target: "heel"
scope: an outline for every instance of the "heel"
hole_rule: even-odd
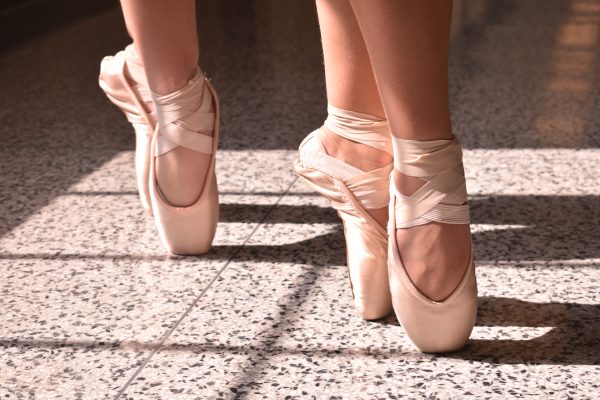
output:
[[[124,51],[120,51],[114,56],[105,57],[101,62],[99,80],[99,85],[106,95],[108,99],[120,109],[134,128],[136,140],[135,157],[136,183],[142,206],[152,216],[152,210],[148,184],[149,174],[151,137],[155,128],[154,117],[144,109],[144,104],[152,101],[149,90],[141,81],[135,87],[130,85],[125,75],[127,57],[131,57],[133,45],[129,45]],[[143,74],[143,68],[138,71]]]

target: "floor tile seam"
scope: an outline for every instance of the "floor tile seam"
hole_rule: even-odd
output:
[[[244,241],[232,254],[224,263],[211,280],[177,320],[167,331],[159,341],[158,345],[154,348],[119,391],[113,399],[118,400],[122,396],[131,384],[140,374],[156,353],[160,351],[164,344],[205,294],[217,280],[240,252],[247,244],[253,236],[269,217],[274,209],[278,206],[282,199],[286,196],[299,178],[296,175],[289,184],[286,189],[269,208]]]

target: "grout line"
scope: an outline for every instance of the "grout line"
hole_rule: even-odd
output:
[[[118,392],[114,399],[117,400],[121,397],[130,385],[139,375],[152,358],[162,347],[166,341],[195,306],[216,280],[220,277],[223,272],[245,246],[252,237],[263,224],[271,214],[273,210],[288,193],[299,177],[296,176],[277,200],[268,210],[244,241],[241,246],[239,246],[212,279],[201,292],[170,329],[163,336],[160,340],[158,346],[155,347],[150,354],[138,368],[130,378]]]

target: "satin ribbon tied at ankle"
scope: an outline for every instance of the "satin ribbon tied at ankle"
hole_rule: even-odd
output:
[[[324,188],[331,187],[325,181],[325,177],[321,178],[317,176],[312,177],[313,182],[320,182],[317,186],[322,195],[328,198],[335,209],[339,211],[351,212],[358,204],[366,210],[386,207],[389,203],[389,191],[387,181],[392,168],[391,164],[372,171],[366,172],[342,162],[327,155],[322,145],[322,141],[319,137],[322,131],[318,130],[312,133],[309,137],[315,137],[316,141],[302,147],[301,152],[301,157],[304,167],[314,169],[327,176],[334,178],[334,188],[328,191]]]
[[[328,193],[325,189],[328,185],[323,182],[319,186],[318,190],[331,201],[332,206],[339,211],[343,211],[351,213],[362,209],[366,210],[383,208],[389,204],[389,195],[387,179],[391,170],[391,165],[367,172],[329,156],[322,144],[323,129],[319,129],[307,137],[301,146],[301,156],[302,162],[306,168],[313,168],[335,179],[336,190],[332,190]],[[367,145],[386,152],[392,155],[391,138],[386,120],[372,115],[341,109],[328,103],[328,116],[324,123],[325,127],[333,133],[355,142]],[[311,141],[312,136],[317,140]],[[320,179],[314,176],[315,181]],[[358,212],[364,216],[364,212]]]
[[[145,116],[134,113],[134,114],[125,111],[125,115],[128,120],[133,126],[135,131],[149,136],[151,133],[150,129],[152,128],[151,124]],[[152,101],[151,95],[148,89],[142,85],[139,84],[131,86],[131,90],[134,92],[138,99],[141,99],[144,103],[148,103]],[[147,114],[156,119],[156,114],[153,112]],[[144,107],[144,105],[140,104],[139,107]]]
[[[396,228],[402,228],[420,225],[433,221],[455,224],[466,224],[470,222],[469,211],[462,159],[462,151],[458,141],[456,137],[451,140],[416,141],[393,138],[392,142],[395,157],[394,162],[394,168],[403,174],[419,178],[427,182],[411,196],[405,196],[397,192],[398,201],[395,208]]]
[[[328,112],[328,116],[324,123],[325,127],[332,132],[340,136],[359,143],[367,145],[386,152],[391,155],[393,154],[387,120],[372,115],[341,109],[336,107],[329,103],[327,108]]]
[[[111,101],[121,109],[138,134],[142,134],[149,135],[153,125],[149,116],[155,117],[154,113],[145,114],[145,103],[152,103],[152,98],[147,86],[144,72],[141,63],[134,50],[132,45],[128,45],[125,50],[119,52],[113,56],[109,56],[104,59],[102,63],[99,84]],[[114,87],[124,88],[128,93],[125,99]],[[131,84],[124,75],[126,70],[133,81]],[[117,79],[121,82],[119,84],[111,80]]]
[[[133,44],[129,44],[123,51],[114,56],[119,59],[119,63],[122,69],[126,69],[128,74],[135,83],[131,85],[126,85],[136,94],[132,98],[136,101],[140,100],[145,103],[152,103],[152,97],[148,87],[146,76],[141,60],[136,52]],[[150,129],[153,129],[152,121],[148,121],[146,116],[139,116],[136,109],[136,114],[132,115],[127,112],[125,112],[127,118],[137,132],[143,132],[147,135],[151,134]],[[136,107],[146,110],[146,104],[139,103]],[[149,113],[155,119],[156,117],[155,112]],[[126,79],[124,74],[119,74],[124,79]]]
[[[205,78],[198,68],[195,76],[181,89],[170,94],[162,96],[152,93],[158,120],[158,136],[156,141],[155,156],[160,156],[172,150],[178,146],[181,146],[207,154],[212,154],[213,142],[212,132],[214,128],[215,118],[214,112],[209,112],[212,101],[211,92],[203,87]]]

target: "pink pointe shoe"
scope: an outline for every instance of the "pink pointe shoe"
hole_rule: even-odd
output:
[[[148,182],[149,181],[150,149],[151,137],[155,127],[155,116],[145,110],[146,105],[152,102],[151,95],[147,85],[144,70],[132,44],[113,56],[105,57],[101,63],[99,81],[99,85],[111,102],[121,109],[134,128],[136,140],[135,160],[136,178],[136,184],[143,208],[150,214],[152,213]],[[130,84],[127,75],[136,84]]]
[[[392,164],[367,172],[361,170],[328,155],[323,145],[323,129],[317,129],[306,137],[299,147],[299,155],[293,165],[293,171],[319,193],[329,200],[338,213],[343,222],[347,253],[347,264],[354,303],[358,313],[363,319],[372,320],[384,317],[392,311],[387,268],[387,231],[366,210],[386,207],[389,203],[388,180],[392,168]],[[339,109],[329,104],[329,116],[324,125],[332,132],[349,139],[381,149],[391,151],[386,121],[370,115]]]
[[[204,253],[209,250],[214,238],[219,213],[218,192],[215,170],[215,156],[218,140],[219,114],[219,105],[216,93],[209,81],[197,70],[195,75],[184,88],[165,96],[152,95],[147,85],[145,73],[133,45],[128,45],[125,50],[102,60],[99,81],[100,86],[110,100],[122,110],[134,128],[136,136],[136,148],[135,159],[137,188],[144,209],[154,216],[161,241],[170,252],[183,255]],[[173,206],[164,198],[156,181],[155,166],[155,158],[168,152],[178,146],[183,146],[212,155],[203,190],[198,199],[188,207]],[[152,113],[145,111],[150,103],[154,109]],[[212,104],[215,112],[208,112]],[[160,127],[156,122],[158,117],[161,121]],[[157,117],[157,109],[162,114]]]
[[[404,196],[395,189],[393,177],[390,186],[391,198],[388,230],[389,242],[389,252],[388,256],[390,287],[395,313],[400,323],[415,346],[423,352],[432,353],[448,352],[458,350],[466,344],[475,322],[477,307],[477,288],[472,246],[470,259],[463,277],[451,295],[442,301],[434,301],[424,296],[412,282],[403,265],[396,239],[396,229],[425,224],[432,221],[453,224],[466,224],[470,223],[462,158],[462,151],[457,139],[424,141],[404,140],[392,137],[395,155],[394,168],[403,174],[423,179],[427,183],[411,196]]]
[[[218,189],[215,168],[219,126],[219,103],[215,90],[207,78],[197,69],[193,78],[181,89],[165,96],[153,94],[155,109],[158,119],[157,127],[152,139],[151,148],[154,154],[150,158],[149,191],[156,224],[162,242],[171,253],[182,255],[202,254],[209,250],[214,239],[219,213]],[[172,205],[165,197],[159,187],[156,176],[156,159],[179,146],[183,146],[193,150],[212,155],[203,190],[197,200],[189,206],[183,207]]]

